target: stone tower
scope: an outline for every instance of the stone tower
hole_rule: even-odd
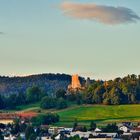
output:
[[[72,79],[71,88],[76,89],[77,88],[81,88],[81,86],[78,75],[76,74],[77,75],[72,75]]]
[[[82,88],[79,78],[80,77],[76,74],[74,75],[72,75],[71,83],[72,84],[68,85],[68,91],[75,91],[83,89]]]

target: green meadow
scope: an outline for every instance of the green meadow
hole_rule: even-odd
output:
[[[103,125],[107,123],[118,122],[129,121],[136,122],[140,122],[140,104],[128,105],[81,105],[71,104],[69,108],[61,110],[51,109],[46,110],[42,110],[39,106],[40,103],[38,101],[38,103],[27,105],[22,106],[18,106],[16,110],[10,110],[13,111],[31,111],[43,114],[45,114],[49,112],[56,113],[60,116],[60,122],[54,125],[63,126],[72,126],[75,120],[76,120],[82,125],[89,125],[91,121],[92,120],[96,122],[98,124]]]
[[[97,123],[103,123],[115,122],[130,121],[140,121],[140,105],[118,105],[114,106],[94,105],[84,105],[80,106],[73,107],[60,111],[56,112],[60,115],[60,122],[56,125],[72,125],[75,120],[76,120],[81,124],[90,124],[88,123],[92,120],[96,122]]]

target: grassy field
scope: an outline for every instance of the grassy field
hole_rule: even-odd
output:
[[[15,112],[22,111],[26,112],[30,111],[37,112],[39,109],[40,111],[40,102],[36,102],[38,103],[29,104],[18,106],[15,107],[17,108],[12,109],[0,110],[0,112]]]
[[[56,125],[72,125],[75,119],[76,119],[82,124],[89,124],[90,121],[93,120],[97,122],[98,123],[106,123],[111,122],[128,121],[140,121],[140,105],[125,105],[109,106],[99,105],[95,105],[89,106],[91,105],[82,105],[84,106],[79,106],[71,108],[61,111],[56,112],[60,115],[60,122]]]
[[[92,120],[96,122],[98,124],[105,124],[111,122],[129,121],[138,122],[140,121],[140,105],[118,105],[114,106],[96,105],[84,105],[78,106],[75,104],[71,105],[69,108],[62,110],[51,109],[47,110],[41,110],[39,106],[40,103],[38,101],[38,103],[27,105],[22,106],[18,106],[16,110],[14,111],[31,111],[38,112],[40,109],[40,113],[45,113],[43,114],[50,112],[58,113],[60,117],[60,122],[56,125],[61,126],[72,126],[76,118],[80,124],[89,125],[90,121]]]
[[[40,109],[40,102],[36,102],[38,103],[24,105],[18,106],[16,108],[17,112],[19,110],[20,112],[20,110],[24,111],[33,110]]]

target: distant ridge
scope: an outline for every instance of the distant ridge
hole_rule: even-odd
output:
[[[25,92],[28,87],[37,86],[41,88],[44,92],[49,94],[53,94],[59,89],[67,89],[67,87],[69,84],[71,80],[71,75],[66,74],[62,74],[58,73],[57,74],[49,73],[45,73],[43,74],[37,74],[25,76],[12,76],[14,77],[6,76],[0,76],[0,94],[7,95],[12,94],[25,93]],[[80,76],[80,80],[82,81],[85,79],[81,77]]]

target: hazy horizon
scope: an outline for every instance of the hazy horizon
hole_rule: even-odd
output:
[[[136,76],[139,76],[139,74],[137,75],[135,73],[128,74],[114,77],[110,78],[109,77],[107,78],[98,77],[94,77],[94,75],[90,75],[92,76],[88,75],[75,73],[65,73],[61,72],[63,73],[59,72],[55,73],[50,72],[46,73],[45,72],[43,73],[34,73],[30,74],[18,75],[0,75],[1,76],[13,78],[11,77],[26,77],[35,75],[46,74],[61,74],[72,75],[70,76],[77,74],[78,74],[78,76],[86,78],[84,79],[90,78],[91,80],[95,79],[93,80],[105,80],[103,81],[109,80],[113,80],[117,78],[123,78],[129,75],[135,74]]]
[[[0,75],[17,76],[47,73],[61,73],[72,74],[76,73],[82,76],[106,80],[125,76],[129,74],[133,74],[140,75],[140,63],[137,62],[140,60],[140,43],[139,39],[140,33],[140,1],[136,0],[131,1],[129,0],[115,0],[117,1],[107,0],[54,0],[49,1],[47,0],[26,0],[22,1],[16,0],[0,0]]]

